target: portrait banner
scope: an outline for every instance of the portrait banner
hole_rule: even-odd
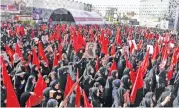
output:
[[[88,42],[86,46],[85,52],[83,56],[83,58],[95,58],[96,57],[96,53],[95,53],[97,46],[97,44],[93,42]]]

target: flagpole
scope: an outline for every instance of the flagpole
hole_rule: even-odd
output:
[[[80,80],[81,80],[83,76],[81,76],[73,85],[69,92],[65,98],[61,106],[59,106],[59,108],[64,107],[67,103],[68,98],[78,84]]]

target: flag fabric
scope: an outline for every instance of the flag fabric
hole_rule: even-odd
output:
[[[137,70],[137,75],[132,89],[130,99],[132,103],[134,103],[136,98],[137,90],[142,88],[144,84],[143,77],[142,67],[139,67],[138,72]]]
[[[134,85],[136,77],[136,73],[135,75],[133,68],[131,71],[130,69],[130,75],[129,73],[130,76],[130,80],[131,78],[132,85]]]
[[[142,48],[143,42],[144,41],[140,40],[138,45],[137,46],[137,50],[140,50]]]
[[[116,42],[119,46],[120,45],[121,48],[122,46],[122,42],[120,34],[120,30],[118,30],[116,36]]]
[[[102,46],[104,39],[104,29],[103,31],[102,29],[100,38],[99,42]]]
[[[111,55],[115,55],[116,51],[115,44],[113,44],[111,48]]]
[[[59,55],[58,56],[58,60],[61,60],[62,56],[62,45],[60,43],[58,46],[58,51]]]
[[[130,63],[127,57],[128,56],[125,56],[126,62],[126,67],[130,69],[131,71],[133,68],[133,64],[132,66],[131,61]]]
[[[4,63],[4,61],[1,56],[2,68],[2,76],[4,84],[4,85],[6,88],[7,97],[6,98],[7,102],[6,100],[6,107],[20,107],[20,105],[17,98],[16,94],[14,90],[14,88],[12,84],[11,80],[8,74],[6,67]]]
[[[108,54],[108,46],[109,42],[108,38],[107,38],[103,40],[102,45],[101,52],[106,55]]]
[[[46,25],[42,24],[41,27],[42,31],[45,31],[46,27]]]
[[[12,64],[13,62],[13,60],[14,58],[13,59],[14,51],[6,45],[5,44],[6,53],[10,56],[10,60]]]
[[[78,83],[76,90],[76,96],[75,103],[75,107],[78,107],[76,108],[80,107],[80,102],[81,94],[80,85]]]
[[[99,69],[99,62],[98,57],[95,65],[95,67],[96,73]]]
[[[40,68],[40,63],[38,57],[37,57],[35,49],[32,49],[33,58],[32,63],[32,64],[37,65],[38,68]]]
[[[168,54],[167,50],[168,50],[166,47],[165,48],[162,53],[162,61],[159,66],[161,70],[163,68],[164,68],[167,62]]]
[[[156,60],[156,58],[158,55],[160,51],[159,46],[157,41],[155,44],[155,46],[154,51],[152,55],[152,60]]]
[[[78,44],[80,44],[84,47],[86,47],[86,42],[81,35],[81,34],[82,33],[78,32],[77,40],[78,38],[77,42],[78,40]]]
[[[173,69],[173,65],[170,65],[169,70],[167,74],[168,80],[170,81],[171,80],[173,76],[173,71],[174,73]]]
[[[67,76],[67,80],[65,89],[64,96],[66,97],[72,87],[74,83],[69,73]]]
[[[80,39],[83,37],[78,36],[74,36],[73,41],[73,46],[76,53],[78,53],[80,49],[84,48],[82,47],[86,47],[84,46],[85,42],[83,42],[79,41],[83,39]]]
[[[23,26],[20,27],[20,32],[21,34],[19,35],[24,36],[25,35],[25,31]]]
[[[44,52],[43,45],[42,47],[42,42],[40,40],[38,43],[38,56],[41,57],[42,61],[43,59],[48,65],[48,60]]]
[[[171,62],[172,65],[176,65],[179,58],[178,54],[179,56],[178,52],[179,53],[178,51],[177,53],[177,48],[175,49],[174,50]]]
[[[111,66],[109,75],[111,75],[113,70],[117,70],[117,63],[114,61]]]
[[[22,58],[23,61],[24,59],[22,53],[20,50],[20,49],[17,43],[16,42],[15,53],[19,55],[18,56]]]
[[[46,83],[43,78],[43,77],[39,71],[39,76],[35,87],[34,90],[35,95],[31,95],[29,98],[26,103],[26,107],[30,107],[35,106],[41,103],[43,99],[43,90],[47,87]]]
[[[19,37],[20,35],[20,27],[18,26],[16,26],[16,33]]]
[[[56,52],[54,52],[54,56],[53,63],[53,67],[57,66],[58,65],[58,61],[57,57]]]
[[[146,54],[143,61],[142,62],[136,72],[137,72],[137,77],[136,75],[135,81],[133,85],[133,87],[131,93],[130,99],[132,103],[134,103],[136,98],[137,91],[143,87],[144,83],[144,82],[143,78],[147,69],[149,62],[149,50],[147,50]]]
[[[133,54],[135,49],[135,47],[133,41],[131,41],[130,49],[130,53]]]
[[[84,90],[83,90],[82,94],[84,102],[84,107],[92,108],[92,106],[89,101]]]

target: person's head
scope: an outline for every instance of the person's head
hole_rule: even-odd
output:
[[[113,83],[113,88],[117,88],[116,89],[120,87],[120,79],[115,79],[114,81],[113,79],[112,85]]]
[[[50,95],[50,91],[52,90],[51,87],[48,87],[44,89],[43,92],[43,96],[47,99],[49,99]],[[51,96],[54,96],[52,94],[51,92]]]
[[[44,67],[48,67],[48,65],[45,61],[44,66]]]
[[[44,75],[43,77],[47,85],[48,84],[50,83],[50,80],[47,75]]]
[[[118,71],[117,70],[113,70],[112,73],[112,77],[117,78],[118,78]]]
[[[93,50],[94,46],[93,44],[89,44],[88,47],[89,50]]]
[[[123,87],[127,88],[125,89],[130,89],[131,87],[131,82],[128,75],[124,75],[121,79]]]
[[[58,102],[54,99],[50,99],[47,103],[47,107],[53,107],[58,108]]]
[[[50,83],[50,87],[54,90],[58,90],[59,89],[59,85],[58,81],[55,80]]]
[[[56,72],[52,71],[54,72],[52,72],[49,74],[52,81],[56,79]]]
[[[100,93],[98,88],[96,87],[92,87],[90,90],[90,94],[91,98],[95,98],[95,100],[98,96],[99,98]]]

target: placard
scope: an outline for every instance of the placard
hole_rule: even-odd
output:
[[[95,50],[96,51],[97,44],[93,42],[88,42],[86,46],[85,52],[83,56],[83,58],[95,58],[96,56]]]

